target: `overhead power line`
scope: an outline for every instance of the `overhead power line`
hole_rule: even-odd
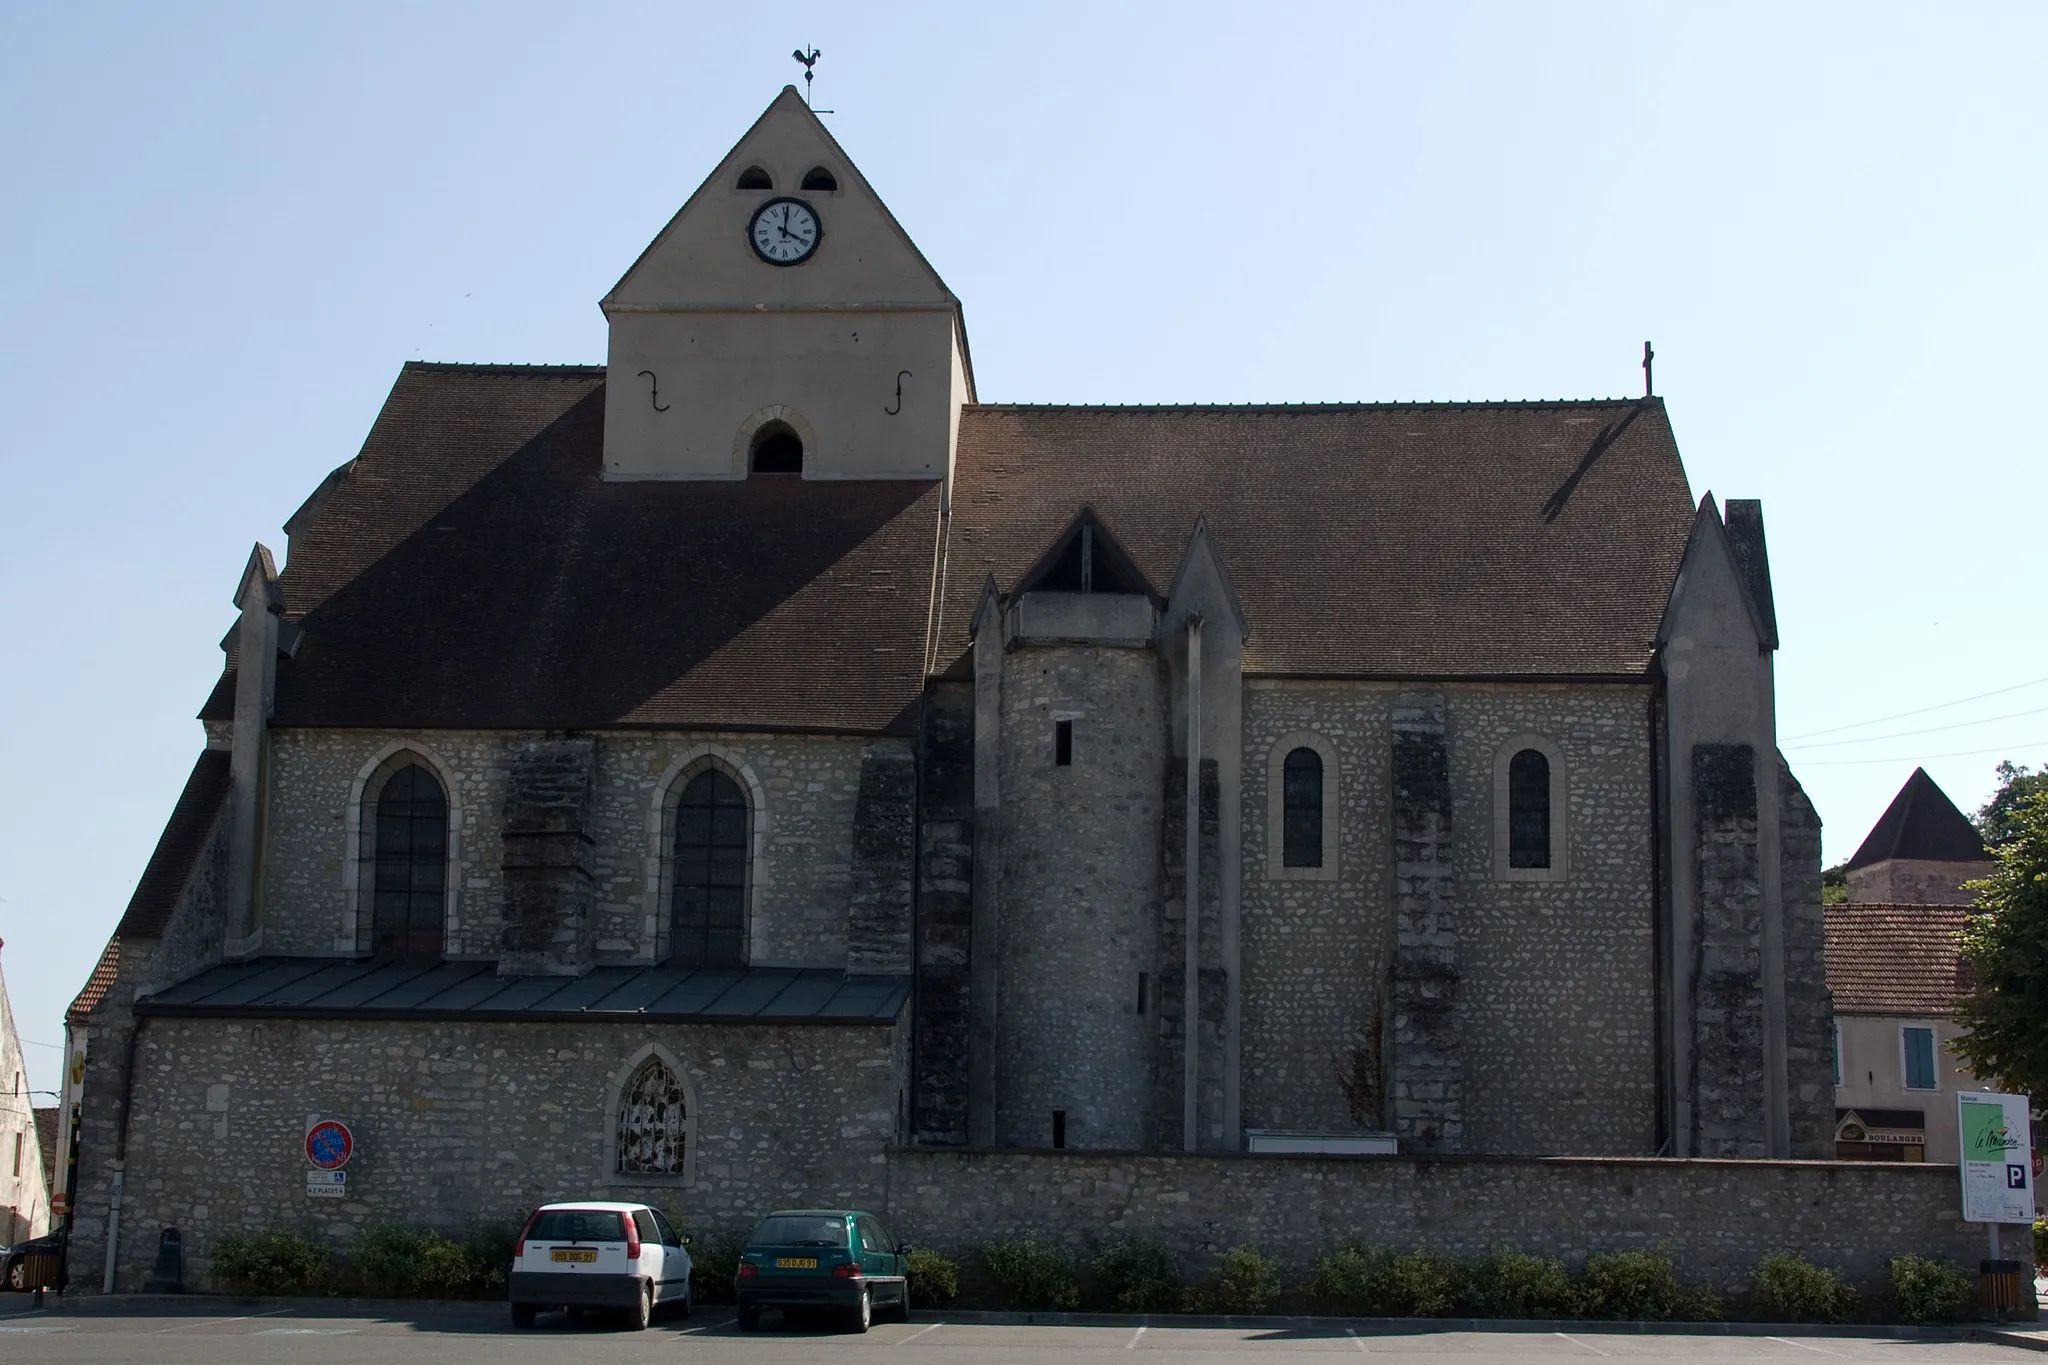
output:
[[[1849,746],[1979,726],[2009,719],[2048,713],[2048,706],[1976,720],[1903,732],[1892,732],[1855,739],[1821,741],[1817,743],[1789,744],[1782,747],[1794,749],[1805,749]]]
[[[1861,765],[1891,763],[1920,763],[1926,760],[1953,757],[1980,756],[1991,754],[2010,754],[2015,751],[2048,746],[2048,738],[1978,750],[1931,754],[1903,755],[1871,759],[1802,761],[1800,767]]]
[[[2048,683],[2048,676],[2019,684],[1976,695],[1890,715],[1786,737],[1785,742],[1794,741],[1856,729],[1949,708],[2005,694]]]

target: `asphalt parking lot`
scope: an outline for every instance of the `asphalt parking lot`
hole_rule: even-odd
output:
[[[768,1319],[759,1335],[738,1333],[730,1309],[704,1309],[689,1321],[661,1317],[648,1332],[632,1332],[600,1319],[571,1324],[562,1314],[545,1315],[531,1332],[512,1329],[502,1305],[437,1306],[399,1313],[353,1315],[299,1307],[235,1312],[232,1304],[198,1303],[178,1313],[56,1308],[35,1312],[15,1296],[0,1296],[0,1361],[144,1363],[148,1365],[251,1365],[301,1361],[323,1365],[375,1365],[430,1360],[436,1365],[502,1365],[677,1361],[748,1365],[901,1359],[922,1365],[1056,1361],[1073,1365],[1129,1365],[1138,1359],[1219,1365],[1226,1361],[1330,1363],[1355,1358],[1457,1365],[1611,1359],[1635,1362],[1910,1362],[2026,1361],[2031,1353],[1991,1342],[1899,1340],[1881,1336],[1773,1337],[1653,1334],[1585,1329],[1567,1333],[1430,1331],[1389,1333],[1332,1326],[1000,1325],[946,1321],[942,1314],[874,1328],[863,1337]]]

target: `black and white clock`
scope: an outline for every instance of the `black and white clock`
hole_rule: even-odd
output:
[[[812,206],[803,200],[785,196],[770,199],[758,206],[749,223],[748,238],[756,254],[765,262],[779,266],[797,265],[808,259],[816,250],[822,238],[822,224]]]

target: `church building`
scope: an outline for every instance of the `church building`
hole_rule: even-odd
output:
[[[731,1228],[786,1204],[887,1206],[885,1153],[916,1145],[1211,1153],[1358,1152],[1767,1157],[1833,1155],[1834,1097],[1816,815],[1776,748],[1772,659],[1779,644],[1760,504],[1693,496],[1662,400],[1056,407],[981,401],[961,305],[804,100],[786,88],[603,299],[610,349],[601,367],[406,363],[361,448],[288,518],[285,569],[259,544],[246,560],[199,753],[88,1002],[72,1279],[142,1288],[166,1226],[199,1263],[220,1233],[290,1221],[340,1236],[374,1218],[461,1227],[596,1193],[672,1206],[694,1227]],[[331,1119],[352,1135],[342,1180],[308,1162],[308,1130]]]

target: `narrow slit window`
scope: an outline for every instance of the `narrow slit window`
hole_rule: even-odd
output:
[[[1141,972],[1138,975],[1136,1013],[1141,1016],[1147,1012],[1148,1004],[1148,996],[1149,978],[1147,973]]]
[[[1320,868],[1323,864],[1323,834],[1324,810],[1322,757],[1313,749],[1303,746],[1290,752],[1283,762],[1283,865],[1292,868]]]
[[[1069,720],[1059,720],[1055,726],[1055,765],[1060,766],[1071,766],[1073,753],[1073,722]]]
[[[1515,868],[1548,869],[1551,865],[1551,777],[1549,759],[1536,749],[1524,749],[1514,755],[1509,764],[1509,867]]]
[[[1056,1149],[1062,1149],[1066,1148],[1067,1126],[1067,1113],[1063,1110],[1053,1110],[1052,1115],[1052,1146]]]

